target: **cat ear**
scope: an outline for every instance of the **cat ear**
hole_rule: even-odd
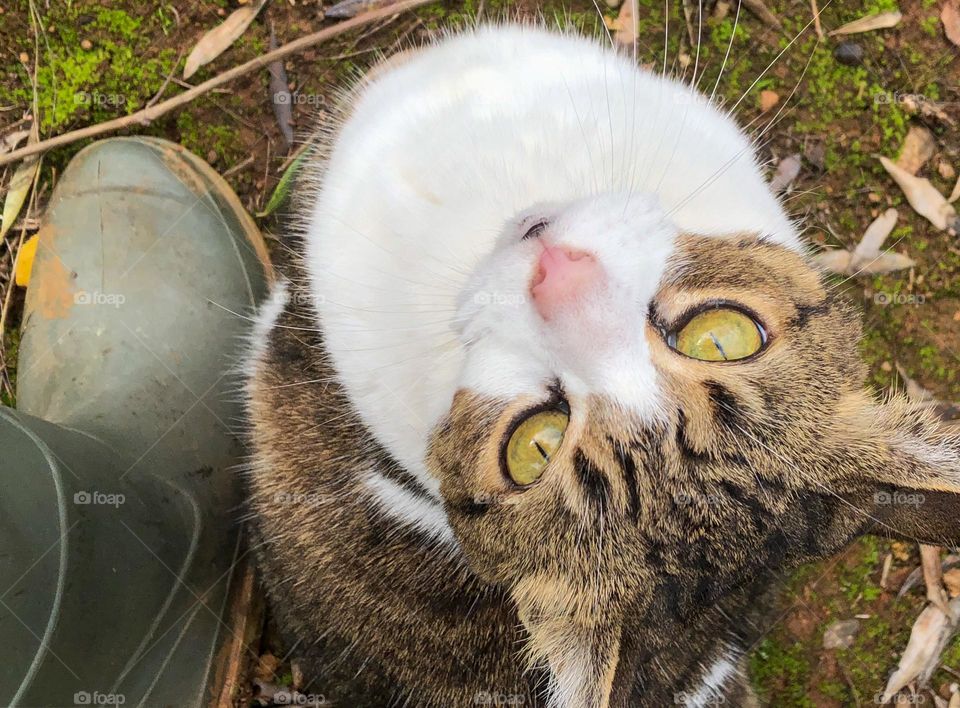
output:
[[[941,421],[925,406],[898,395],[883,403],[878,403],[864,393],[845,397],[839,401],[835,429],[829,434],[838,444],[837,464],[832,475],[841,474],[832,486],[873,522],[867,531],[937,545],[960,545],[960,425]]]

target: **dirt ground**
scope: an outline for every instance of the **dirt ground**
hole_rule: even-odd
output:
[[[938,16],[944,0],[819,0],[826,30],[870,13],[900,9],[904,16],[897,28],[819,40],[811,25],[811,0],[766,0],[783,28],[769,27],[745,10],[740,16],[706,1],[698,46],[696,14],[690,32],[679,0],[650,0],[639,0],[638,53],[640,62],[690,81],[711,92],[749,128],[772,175],[780,159],[802,155],[801,171],[785,198],[789,211],[801,221],[812,244],[853,247],[873,218],[893,206],[900,218],[887,246],[916,260],[915,267],[889,274],[836,280],[863,307],[866,331],[862,349],[878,389],[901,385],[896,366],[944,402],[960,399],[960,242],[916,215],[876,158],[897,157],[910,126],[926,126],[934,136],[934,154],[919,171],[944,195],[951,193],[960,163],[960,50],[946,39]],[[42,138],[119,116],[185,90],[180,78],[184,57],[198,39],[239,5],[233,0],[171,0],[167,3],[0,0],[0,140],[23,127],[36,93]],[[921,585],[897,600],[897,589],[919,562],[916,548],[869,537],[836,559],[784,576],[782,617],[751,654],[751,673],[760,694],[775,706],[858,706],[872,704],[902,652],[912,624],[925,603]],[[443,0],[308,50],[286,61],[297,140],[302,143],[342,88],[383,54],[431,39],[443,28],[520,15],[573,26],[591,35],[605,32],[593,3],[525,0]],[[252,213],[262,212],[290,157],[274,115],[266,70],[248,75],[136,131],[179,141],[220,169]],[[325,4],[318,0],[273,0],[229,51],[191,77],[192,85],[267,51],[272,27],[278,45],[335,22],[324,17]],[[4,358],[0,400],[13,404],[22,289],[12,288],[10,312],[2,339]],[[68,161],[85,143],[80,142],[45,155],[36,197],[40,209]],[[859,629],[849,649],[823,650],[823,633],[834,621],[859,618]],[[960,676],[960,640],[948,648],[932,684],[942,697]],[[13,228],[0,252],[0,292],[6,295],[20,228]],[[264,230],[282,239],[283,211],[259,220]],[[5,190],[13,170],[0,168],[0,194]],[[24,215],[27,236],[35,227],[36,211]],[[604,17],[613,21],[618,11],[600,2]],[[883,586],[880,577],[888,553],[892,560]],[[276,681],[289,681],[288,668],[280,667]],[[732,37],[732,49],[721,76],[719,72]],[[775,93],[779,103],[764,112]]]

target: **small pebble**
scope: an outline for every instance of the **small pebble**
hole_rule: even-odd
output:
[[[852,646],[860,627],[860,621],[853,619],[850,620],[838,621],[830,625],[826,630],[823,637],[823,647],[828,650],[837,648],[846,649]]]
[[[83,39],[80,44],[81,48],[88,51],[92,49],[93,45],[91,41],[87,39]]]
[[[884,361],[880,366],[881,370],[882,370],[887,373],[892,372],[893,368],[892,363],[888,361]]]
[[[218,159],[218,155],[216,151],[211,149],[206,156],[206,160],[209,164],[213,165]]]
[[[852,41],[845,41],[836,46],[834,53],[834,57],[840,63],[849,66],[858,66],[862,63],[864,55],[864,50],[860,45]]]
[[[938,165],[938,171],[941,176],[945,179],[952,179],[956,176],[956,172],[952,165],[944,161],[940,161]]]
[[[21,62],[24,63],[28,63],[30,58],[29,59],[29,55],[25,52],[21,52],[18,57]]]
[[[873,203],[879,203],[883,200],[880,194],[871,191],[868,195],[868,200]]]

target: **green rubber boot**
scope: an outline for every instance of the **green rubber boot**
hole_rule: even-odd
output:
[[[173,143],[151,138],[117,138],[96,143],[77,155],[60,178],[44,220],[26,301],[17,381],[18,410],[0,409],[0,670],[0,705],[29,706],[117,705],[209,705],[220,701],[226,660],[241,639],[225,617],[240,558],[237,463],[242,460],[237,364],[253,308],[266,291],[270,267],[260,234],[227,184],[203,161]]]

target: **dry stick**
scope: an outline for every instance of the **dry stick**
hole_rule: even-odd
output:
[[[818,5],[817,0],[810,0],[811,9],[813,14],[815,30],[820,40],[824,40],[825,38],[820,19],[820,11]]]
[[[0,166],[25,157],[88,138],[119,130],[135,124],[147,125],[161,116],[211,90],[257,69],[267,66],[270,62],[288,57],[306,48],[370,23],[434,1],[430,0],[407,0],[391,6],[359,15],[353,18],[298,39],[220,74],[174,97],[126,116],[72,131],[50,138],[0,156]]]
[[[759,17],[764,23],[779,30],[783,28],[781,21],[772,13],[762,0],[742,0],[742,4],[753,13]]]

